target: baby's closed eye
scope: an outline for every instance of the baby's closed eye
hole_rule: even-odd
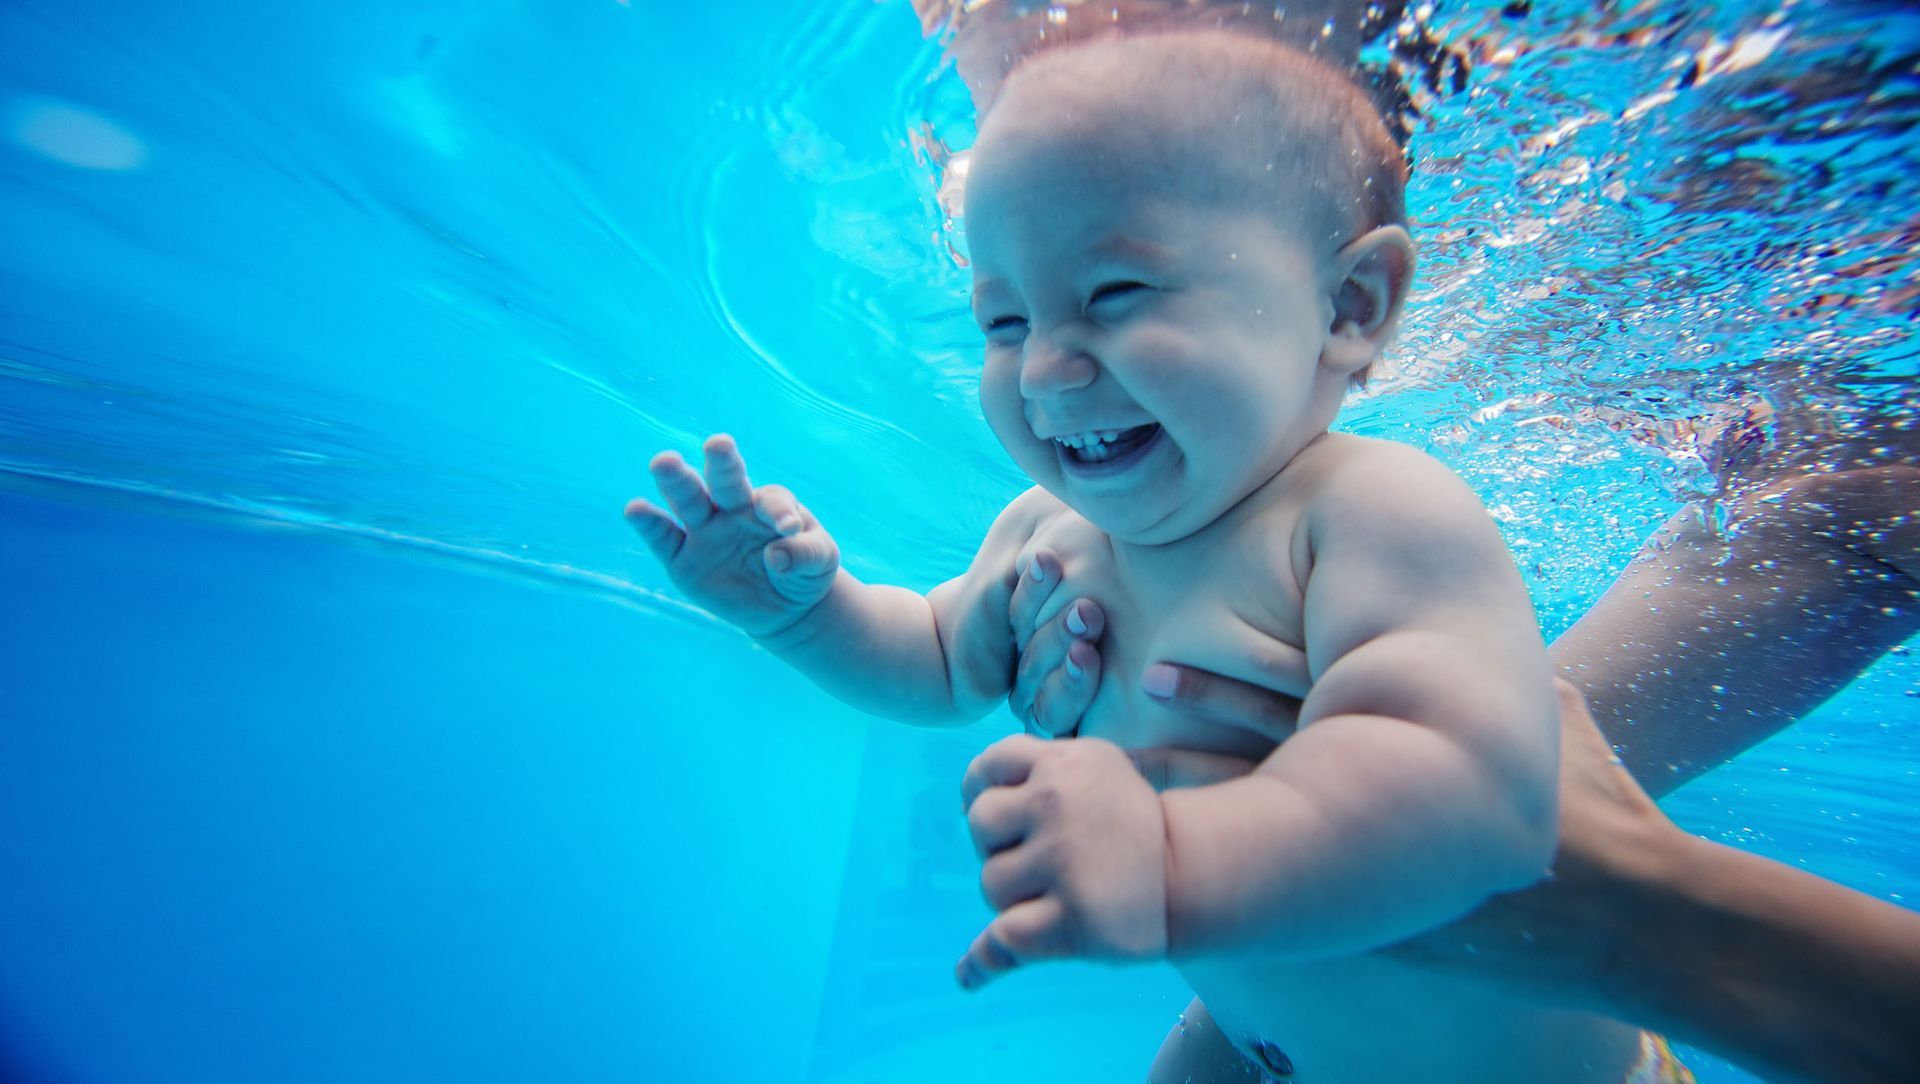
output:
[[[1150,286],[1139,281],[1121,280],[1101,284],[1092,291],[1087,304],[1089,310],[1099,309],[1103,312],[1117,311],[1142,299],[1154,289]]]
[[[1029,322],[1023,316],[1009,314],[981,318],[981,329],[991,343],[1015,343],[1025,338]]]

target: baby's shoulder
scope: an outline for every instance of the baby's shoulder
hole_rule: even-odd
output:
[[[1080,518],[1063,501],[1037,484],[1023,492],[1007,505],[996,519],[992,532],[1011,538],[1016,545],[1022,545],[1047,528],[1065,519]]]
[[[1288,468],[1299,471],[1297,486],[1304,511],[1310,521],[1353,514],[1394,519],[1463,511],[1481,514],[1479,502],[1468,487],[1449,467],[1420,449],[1399,442],[1342,434],[1331,433],[1304,450]]]
[[[1050,541],[1066,525],[1085,522],[1057,497],[1037,485],[1018,495],[996,516],[976,556],[975,567],[993,570],[996,575],[1002,566],[1013,567],[1037,544]]]
[[[1369,481],[1386,481],[1399,476],[1452,476],[1451,470],[1423,450],[1401,442],[1341,433],[1328,433],[1302,451],[1289,467],[1320,483],[1321,488],[1356,486]]]

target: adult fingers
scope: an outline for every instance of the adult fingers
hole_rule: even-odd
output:
[[[1014,735],[994,742],[969,764],[962,781],[963,809],[970,810],[976,799],[991,787],[1016,785],[1025,782],[1039,754],[1047,747],[1036,739],[1026,735]]]
[[[1297,724],[1300,702],[1297,697],[1207,671],[1159,661],[1147,667],[1141,682],[1149,695],[1166,702],[1191,717],[1254,732],[1279,742],[1291,736]]]
[[[1073,638],[1062,621],[1053,621],[1022,638],[1015,670],[1013,687],[1009,695],[1009,701],[1015,712],[1023,721],[1031,721],[1030,711],[1034,698],[1040,691],[1044,679],[1063,665]]]
[[[1049,672],[1065,663],[1070,646],[1076,641],[1097,642],[1104,633],[1104,610],[1090,599],[1078,599],[1040,626],[1023,642],[1016,672],[1016,683],[1023,681],[1036,683]]]
[[[753,491],[735,441],[727,434],[718,434],[708,438],[704,445],[706,480],[714,505],[724,511],[737,511],[748,507],[753,501]]]
[[[685,539],[685,534],[671,516],[647,500],[635,498],[626,505],[625,516],[658,561],[666,565],[676,557]]]
[[[667,451],[655,456],[648,466],[656,486],[675,516],[690,530],[701,527],[713,517],[715,510],[704,482],[677,452]]]
[[[1244,776],[1258,767],[1255,761],[1223,754],[1163,748],[1127,750],[1136,769],[1158,791],[1177,788],[1202,786]]]
[[[1063,578],[1059,557],[1047,548],[1035,549],[1021,568],[1009,603],[1009,619],[1018,645],[1023,651],[1039,623],[1039,616],[1046,602]]]
[[[1075,734],[1092,702],[1099,685],[1102,665],[1101,655],[1093,644],[1080,640],[1072,640],[1068,644],[1059,665],[1039,679],[1031,701],[1027,706],[1025,720],[1034,733],[1051,738],[1071,737]],[[1015,695],[1020,695],[1020,689],[1016,686]]]
[[[1015,904],[1000,914],[974,941],[956,968],[956,977],[962,987],[970,990],[979,988],[1019,966],[1038,960],[1056,958],[1069,954],[1064,908],[1055,897],[1045,896]]]

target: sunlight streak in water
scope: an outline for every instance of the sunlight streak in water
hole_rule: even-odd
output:
[[[77,168],[113,172],[142,170],[148,159],[148,147],[141,139],[105,115],[78,105],[50,99],[25,98],[16,100],[8,111],[6,127],[8,136],[21,147],[55,161]]]

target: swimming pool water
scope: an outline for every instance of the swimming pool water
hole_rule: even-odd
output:
[[[790,484],[834,531],[858,573],[923,589],[953,573],[1020,479],[977,417],[960,232],[939,212],[937,158],[970,137],[963,96],[903,4],[353,3],[306,7],[24,1],[0,6],[0,1079],[63,1081],[280,1080],[1121,1080],[1138,1074],[1186,998],[1168,969],[1043,968],[970,997],[952,987],[950,965],[985,918],[954,794],[965,761],[1015,723],[1005,715],[951,734],[875,725],[841,708],[676,597],[617,516],[653,451],[732,431],[759,480]],[[1745,5],[1610,14],[1551,4],[1504,22],[1498,5],[1441,5],[1439,32],[1483,42],[1475,92],[1428,101],[1411,198],[1426,246],[1420,293],[1388,372],[1348,409],[1343,426],[1424,446],[1462,470],[1509,533],[1550,632],[1577,616],[1657,522],[1711,483],[1681,424],[1747,394],[1816,394],[1837,428],[1912,422],[1910,218],[1915,199],[1916,21],[1902,6]],[[1911,906],[1920,890],[1919,663],[1894,654],[1818,713],[1665,802],[1681,824]],[[1705,1058],[1704,1080],[1748,1079]]]

